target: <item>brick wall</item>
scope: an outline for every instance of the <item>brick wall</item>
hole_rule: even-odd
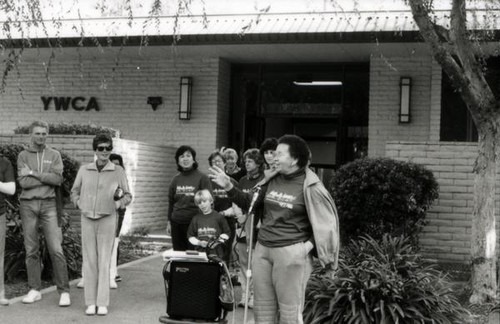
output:
[[[142,48],[126,46],[122,48],[118,47],[89,48],[79,49],[66,48],[56,51],[56,58],[51,62],[48,77],[46,71],[50,54],[46,49],[34,50],[28,49],[24,51],[22,62],[19,66],[19,72],[8,74],[6,92],[0,95],[0,124],[2,133],[10,133],[16,126],[29,124],[32,120],[42,119],[52,122],[92,123],[117,128],[122,132],[124,138],[145,142],[177,147],[183,144],[192,145],[198,153],[198,159],[201,169],[206,169],[208,155],[217,145],[226,143],[227,125],[217,124],[227,120],[229,79],[229,63],[222,61],[217,57],[189,58],[175,54],[171,47],[153,47]],[[85,105],[91,97],[95,97],[100,107],[100,111],[76,111],[70,108],[66,111],[55,111],[54,104],[50,103],[48,111],[43,110],[42,96],[71,97],[81,96],[86,98]],[[179,120],[178,113],[180,90],[180,76],[193,76],[192,115],[191,120],[185,121]],[[147,102],[148,96],[161,96],[164,102],[154,111]]]
[[[423,165],[433,172],[439,184],[439,197],[426,216],[430,223],[425,227],[420,239],[425,256],[443,261],[462,262],[468,262],[470,258],[471,220],[473,204],[473,189],[474,181],[473,166],[477,153],[477,144],[473,143],[438,142],[388,142],[386,146],[386,156],[397,160],[414,162]],[[496,210],[497,224],[500,222],[499,207],[497,202]],[[497,225],[497,238],[500,233]],[[496,201],[500,199],[497,192]]]
[[[167,223],[168,199],[168,187],[173,176],[177,173],[175,164],[170,162],[174,160],[175,148],[141,142],[122,139],[114,139],[114,152],[122,155],[129,183],[134,199],[132,203],[127,209],[122,231],[127,232],[143,227],[151,229],[158,229],[165,228]],[[48,145],[65,153],[79,161],[81,165],[92,162],[94,158],[92,147],[92,136],[51,135],[47,140]],[[26,135],[0,135],[0,143],[28,143],[30,138]],[[72,223],[75,228],[80,228],[80,216],[71,203],[66,206],[66,211],[72,216]]]
[[[385,156],[385,145],[387,141],[428,141],[431,136],[435,140],[435,133],[439,134],[439,119],[437,119],[437,130],[436,126],[436,118],[439,118],[440,104],[440,69],[431,57],[389,58],[372,57],[370,63],[369,123],[369,148],[368,156]],[[399,83],[402,76],[412,77],[411,98],[411,122],[407,124],[399,124],[400,88]]]
[[[115,152],[122,155],[129,183],[134,199],[131,205],[127,210],[127,217],[125,218],[122,231],[129,231],[143,227],[151,229],[165,229],[167,224],[168,200],[168,189],[173,176],[178,173],[175,162],[173,164],[176,148],[141,142],[122,139],[114,139]]]

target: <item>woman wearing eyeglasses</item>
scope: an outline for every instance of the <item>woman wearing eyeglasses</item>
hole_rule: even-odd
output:
[[[82,248],[84,287],[86,310],[86,315],[106,315],[108,311],[107,307],[109,303],[110,276],[109,272],[116,226],[117,209],[123,208],[131,202],[132,197],[130,193],[125,173],[122,167],[116,165],[108,159],[113,148],[111,136],[104,134],[98,134],[93,140],[93,148],[97,158],[95,162],[82,166],[78,172],[71,192],[73,203],[81,210]],[[121,188],[123,192],[122,198],[118,200],[114,199],[117,188]]]

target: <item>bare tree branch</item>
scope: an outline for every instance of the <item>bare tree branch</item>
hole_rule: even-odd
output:
[[[494,104],[495,98],[483,75],[482,67],[475,55],[472,49],[474,48],[469,40],[466,25],[466,15],[465,0],[453,0],[453,6],[451,20],[452,27],[449,33],[450,42],[448,47],[441,41],[434,24],[431,20],[431,12],[429,7],[425,0],[410,0],[409,3],[415,20],[424,39],[430,46],[435,59],[439,63],[450,78],[455,87],[462,93],[462,97],[466,103],[478,128],[490,121],[482,117],[481,111],[495,106]],[[457,53],[457,60],[452,54]],[[475,91],[481,94],[480,96],[475,95]],[[477,89],[472,85],[477,84]]]

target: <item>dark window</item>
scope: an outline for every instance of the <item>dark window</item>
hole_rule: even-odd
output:
[[[440,141],[447,141],[477,142],[478,138],[477,129],[468,110],[459,93],[454,89],[448,76],[443,71],[442,78],[441,113]],[[500,57],[493,57],[487,60],[485,71],[485,77],[497,99],[500,99]]]
[[[231,138],[233,147],[246,148],[258,146],[267,137],[279,137],[285,134],[296,134],[304,138],[309,144],[313,157],[311,166],[316,168],[333,169],[347,162],[366,155],[368,140],[369,63],[319,63],[317,64],[274,64],[236,65],[232,67],[233,74],[232,95],[232,116],[233,134]]]
[[[441,110],[440,141],[448,141],[471,142],[477,141],[477,130],[474,124],[471,116],[459,93],[454,89],[448,76],[443,71],[442,80]]]

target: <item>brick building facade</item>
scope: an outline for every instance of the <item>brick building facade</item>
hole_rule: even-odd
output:
[[[321,72],[321,66],[344,64],[338,69],[344,71],[348,63],[368,65],[367,122],[359,127],[362,134],[366,128],[367,154],[372,157],[385,156],[424,164],[433,171],[440,185],[440,197],[427,216],[430,221],[421,238],[424,255],[442,260],[466,262],[469,254],[472,193],[472,166],[476,150],[475,143],[441,142],[442,69],[432,58],[428,50],[418,39],[415,25],[398,25],[398,18],[408,16],[408,12],[386,14],[379,16],[376,12],[369,16],[365,13],[355,13],[351,18],[362,19],[366,24],[347,25],[333,13],[293,14],[266,14],[260,25],[247,28],[244,37],[238,32],[254,15],[209,16],[209,26],[204,29],[190,19],[179,32],[183,37],[177,46],[168,45],[170,38],[157,39],[156,43],[142,48],[132,40],[128,46],[90,47],[64,46],[50,64],[50,74],[45,73],[50,53],[48,49],[25,49],[18,71],[9,75],[5,93],[0,95],[0,130],[6,135],[18,126],[27,124],[34,119],[43,119],[53,122],[92,123],[119,129],[125,139],[173,148],[183,144],[192,145],[197,151],[201,170],[206,171],[208,154],[216,148],[231,145],[243,150],[249,134],[247,120],[267,119],[267,126],[257,125],[265,136],[275,128],[286,129],[280,122],[281,116],[267,116],[259,114],[265,105],[264,92],[249,98],[250,87],[241,90],[238,86],[250,84],[259,87],[273,76],[274,70],[263,78],[270,65],[285,76],[288,68],[297,69],[297,77],[312,64]],[[51,101],[46,111],[41,97],[84,97],[87,103],[91,97],[96,99],[100,110],[57,110]],[[179,81],[182,76],[193,77],[192,112],[190,120],[180,120],[178,116],[179,98]],[[399,120],[401,77],[411,77],[411,122],[402,124]],[[150,96],[162,97],[163,103],[155,110],[146,102]],[[257,115],[252,115],[249,108],[243,109],[238,103],[246,101],[258,108]],[[373,27],[372,17],[391,20],[383,27]],[[151,168],[151,172],[174,166],[173,159]],[[162,197],[150,196],[143,208]],[[328,19],[335,25],[325,27],[319,21]],[[235,68],[246,65],[248,69],[238,75]],[[234,79],[252,74],[240,84]],[[386,39],[373,44],[374,35]],[[345,133],[357,131],[354,123]],[[339,136],[340,128],[328,140]],[[146,150],[141,153],[150,156],[153,152]],[[292,130],[301,129],[298,121]],[[348,134],[343,143],[350,143]]]

